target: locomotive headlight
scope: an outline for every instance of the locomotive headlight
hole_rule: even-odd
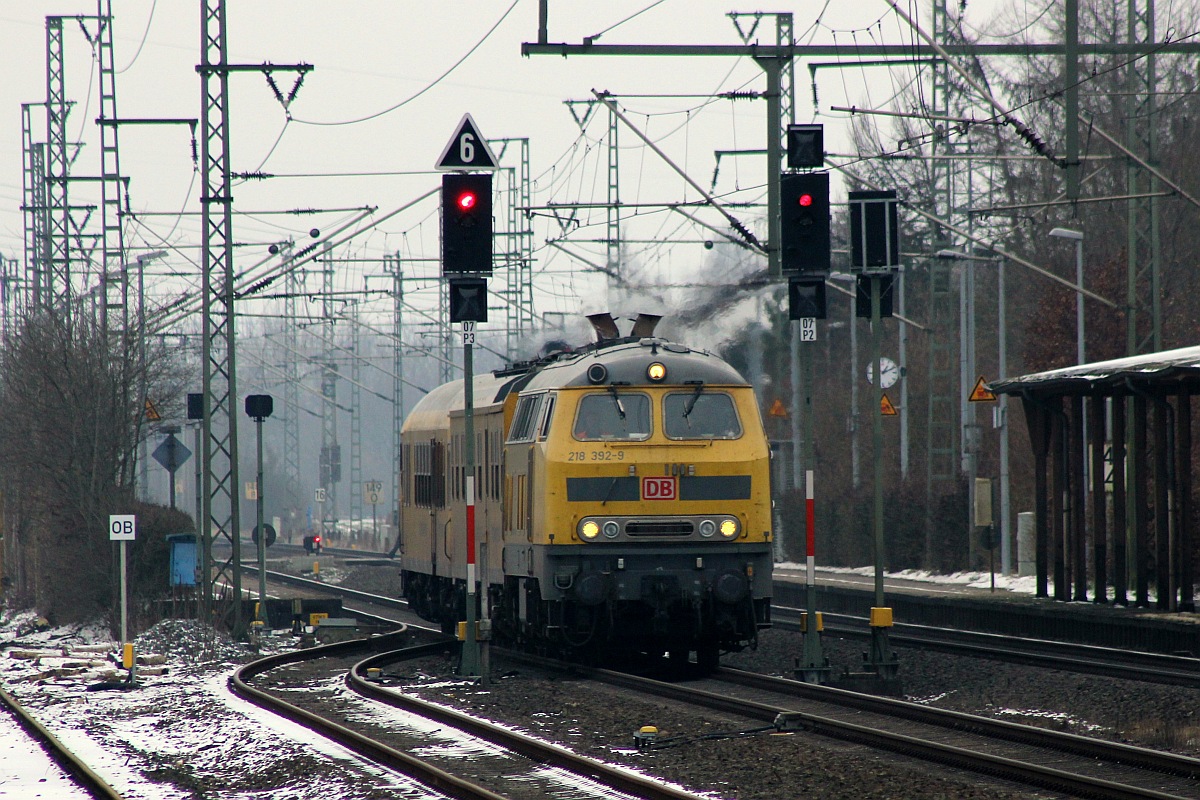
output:
[[[619,526],[614,520],[605,521],[603,528],[603,532],[605,536],[611,539],[616,538],[619,533]]]
[[[723,537],[731,539],[737,536],[738,532],[738,525],[735,519],[724,519],[720,525],[720,532]]]
[[[702,537],[711,537],[716,531],[716,525],[711,519],[705,519],[700,522],[699,527],[699,532]]]
[[[666,366],[660,362],[655,362],[648,365],[646,374],[649,380],[653,382],[661,382],[666,376]]]
[[[599,525],[594,521],[589,520],[583,523],[580,530],[582,537],[589,540],[595,539],[600,531]]]

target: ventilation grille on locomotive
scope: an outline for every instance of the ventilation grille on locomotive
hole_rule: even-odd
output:
[[[630,536],[690,536],[695,530],[693,522],[688,520],[672,520],[670,521],[632,521],[625,524],[625,533]]]

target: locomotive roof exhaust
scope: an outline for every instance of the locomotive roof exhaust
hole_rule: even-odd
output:
[[[620,339],[621,335],[616,321],[610,313],[605,312],[588,315],[587,318],[596,332],[597,342],[602,342]],[[632,337],[643,338],[652,336],[658,323],[661,319],[661,315],[639,313],[630,333]]]

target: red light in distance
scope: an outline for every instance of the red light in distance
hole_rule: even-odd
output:
[[[477,202],[477,198],[475,194],[471,192],[465,192],[459,195],[457,202],[460,209],[465,211],[473,208]]]
[[[805,193],[801,195],[798,199],[798,204],[802,207],[810,207],[813,203],[813,195]]]

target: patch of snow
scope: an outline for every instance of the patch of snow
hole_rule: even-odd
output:
[[[51,798],[55,800],[87,800],[91,795],[80,787],[38,746],[30,747],[30,739],[9,713],[2,713],[0,717],[0,797],[24,800],[35,798]]]
[[[1036,709],[1022,709],[1003,708],[996,711],[999,716],[1014,716],[1026,719],[1040,719],[1049,720],[1075,731],[1083,731],[1098,732],[1103,730],[1103,726],[1087,722],[1067,713],[1047,711]]]
[[[226,687],[235,659],[247,654],[244,646],[203,636],[196,624],[170,619],[138,639],[138,652],[158,651],[169,655],[166,675],[139,677],[140,688],[128,691],[89,691],[86,676],[28,680],[68,657],[45,657],[36,662],[6,659],[3,680],[10,692],[52,732],[129,800],[188,800],[200,795],[217,800],[247,800],[285,796],[297,800],[328,800],[332,798],[408,798],[424,800],[439,796],[414,782],[362,760],[349,751],[300,726],[236,698]],[[0,643],[43,649],[109,640],[102,626],[30,632],[33,615],[20,614],[0,619]],[[12,736],[0,728],[0,756],[11,742],[24,751],[28,743],[18,728]],[[42,797],[71,798],[84,795],[69,787],[62,792],[46,790]],[[38,785],[13,790],[9,797],[37,798]],[[0,797],[6,796],[10,785],[0,783]]]

